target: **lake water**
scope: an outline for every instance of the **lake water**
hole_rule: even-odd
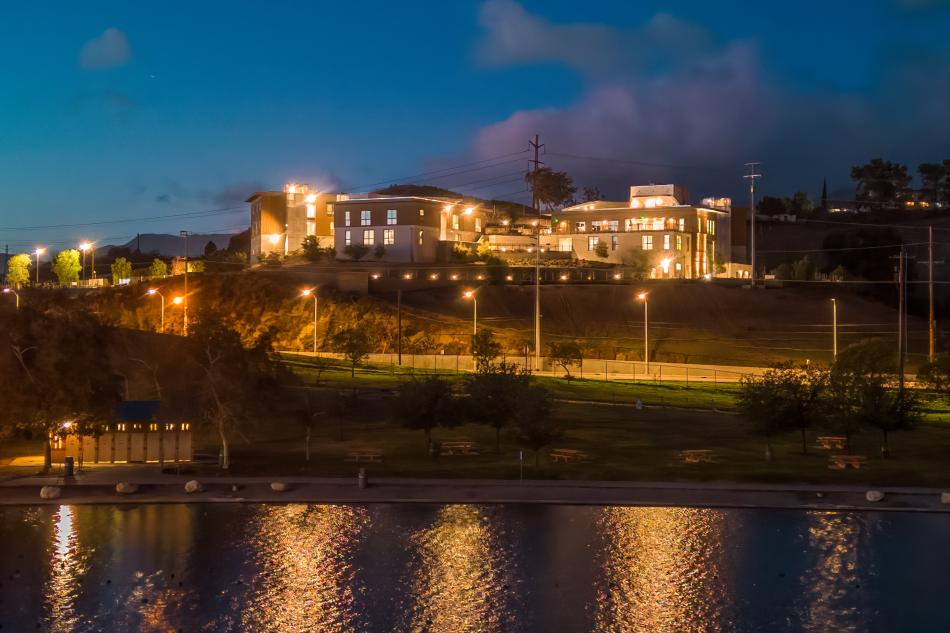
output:
[[[539,631],[933,631],[950,629],[950,515],[922,514],[560,506],[185,504],[181,505],[0,507],[0,631]]]

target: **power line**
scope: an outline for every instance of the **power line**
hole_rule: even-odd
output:
[[[640,161],[604,157],[588,156],[556,152],[544,152],[548,155],[583,160],[589,160],[641,166],[686,169],[708,170],[713,171],[731,172],[733,170],[727,168],[710,166],[655,163]]]

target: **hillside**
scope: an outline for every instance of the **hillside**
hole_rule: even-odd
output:
[[[579,340],[587,356],[635,360],[642,359],[643,305],[634,299],[635,290],[648,290],[651,347],[656,361],[759,365],[790,358],[829,361],[831,354],[831,296],[838,297],[839,348],[870,336],[896,337],[896,311],[853,293],[846,286],[794,287],[756,291],[705,282],[646,282],[641,285],[544,286],[542,296],[543,345],[557,338]],[[306,284],[306,275],[250,273],[223,275],[192,275],[190,281],[192,315],[210,307],[234,324],[248,340],[272,328],[281,349],[309,349],[313,331],[313,306],[299,297],[299,288]],[[461,299],[459,288],[449,287],[403,293],[404,353],[467,353],[471,326],[472,304]],[[332,349],[332,334],[355,323],[367,329],[379,352],[394,352],[396,347],[396,312],[393,295],[364,297],[341,294],[329,288],[321,288],[317,329],[320,349]],[[521,354],[533,338],[533,287],[484,286],[478,290],[479,326],[494,329],[510,354]],[[123,327],[158,330],[159,302],[148,299],[143,285],[83,293],[45,293],[26,296],[31,303],[61,299],[96,313],[106,322]],[[923,321],[911,319],[909,340],[912,356],[920,360],[926,351],[926,327]],[[166,307],[166,330],[181,330],[181,313],[177,307]],[[168,299],[181,292],[180,279],[171,278],[156,285]]]

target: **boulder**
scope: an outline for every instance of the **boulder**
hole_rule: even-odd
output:
[[[118,482],[115,488],[117,493],[124,494],[132,494],[136,493],[139,489],[139,485],[134,483],[128,482]]]
[[[56,499],[60,497],[62,491],[60,487],[56,486],[43,486],[40,491],[40,499]]]
[[[885,494],[881,491],[875,490],[868,490],[865,496],[867,501],[872,502],[878,502],[884,499]]]
[[[289,484],[282,482],[274,482],[270,484],[271,490],[279,492],[284,492],[289,490],[290,488]]]
[[[943,504],[950,504],[950,492],[942,492],[940,496],[940,502]]]
[[[189,494],[196,493],[204,491],[204,487],[202,483],[196,480],[188,480],[184,486],[185,492]]]

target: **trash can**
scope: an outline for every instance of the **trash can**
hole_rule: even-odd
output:
[[[368,484],[367,474],[366,473],[365,468],[360,468],[358,475],[358,486],[361,490],[367,488]]]
[[[74,477],[74,459],[71,455],[64,458],[64,477]]]

